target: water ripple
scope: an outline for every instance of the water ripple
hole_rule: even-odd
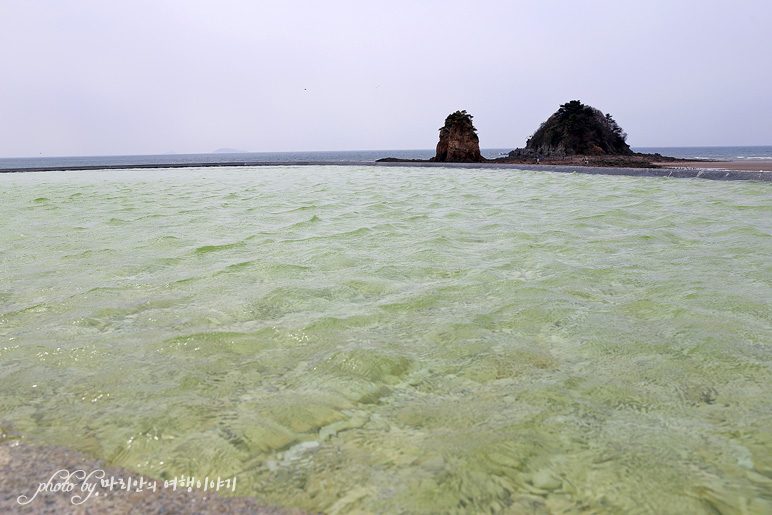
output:
[[[84,451],[153,477],[238,475],[242,493],[317,512],[362,513],[598,512],[769,512],[772,508],[772,403],[772,309],[772,209],[766,184],[479,170],[346,167],[111,171],[3,175],[0,211],[0,418],[27,434]]]

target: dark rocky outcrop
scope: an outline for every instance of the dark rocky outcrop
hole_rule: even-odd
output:
[[[485,160],[481,155],[479,147],[479,139],[472,122],[472,116],[464,110],[455,112],[447,116],[443,127],[439,129],[440,133],[440,139],[437,145],[435,157],[430,161],[441,162],[481,162]]]
[[[595,156],[630,156],[634,154],[626,142],[627,135],[609,114],[604,114],[598,109],[583,104],[576,99],[560,106],[559,110],[547,119],[528,140],[525,148],[511,151],[508,158],[559,158],[576,155]]]

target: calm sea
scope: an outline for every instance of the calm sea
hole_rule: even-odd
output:
[[[134,156],[99,156],[20,158],[0,158],[0,170],[7,169],[46,167],[61,167],[139,164],[188,164],[221,162],[237,164],[247,162],[364,162],[372,162],[385,157],[393,157],[405,159],[428,159],[434,156],[435,150],[383,150],[376,151],[284,152],[236,153],[181,154]],[[666,156],[681,158],[696,158],[726,161],[759,160],[772,160],[772,146],[749,147],[649,147],[633,148],[637,152],[656,153]],[[512,149],[485,149],[481,151],[484,157],[492,159],[504,156]]]
[[[719,146],[717,147],[643,147],[633,148],[633,151],[647,153],[658,153],[664,156],[688,159],[706,159],[720,161],[735,161],[772,160],[772,146]]]
[[[535,172],[362,166],[285,166],[0,174],[0,421],[33,438],[73,448],[149,477],[238,477],[236,494],[326,513],[771,513],[772,509],[772,199],[768,183],[700,181]]]

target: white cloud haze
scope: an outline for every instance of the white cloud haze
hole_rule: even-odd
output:
[[[351,1],[303,2],[135,0],[131,2],[6,0],[0,10],[0,157],[208,152],[221,147],[263,151],[433,148],[445,115],[462,108],[474,115],[483,148],[517,148],[561,104],[576,98],[612,114],[628,133],[631,146],[772,145],[772,96],[769,92],[772,75],[772,4],[765,0],[731,2],[654,0],[645,2],[611,1],[482,2],[458,1]]]

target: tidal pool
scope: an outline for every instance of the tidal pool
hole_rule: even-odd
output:
[[[484,170],[309,166],[8,174],[0,178],[0,421],[39,441],[72,447],[112,464],[162,479],[180,475],[238,477],[237,495],[263,497],[274,503],[328,513],[718,513],[770,513],[772,500],[772,184]]]

